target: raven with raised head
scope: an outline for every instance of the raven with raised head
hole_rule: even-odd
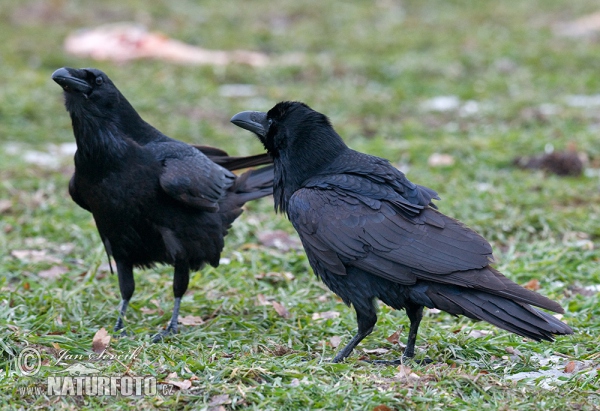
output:
[[[123,318],[135,287],[133,267],[149,267],[158,262],[174,266],[173,290],[175,302],[171,320],[166,328],[154,336],[155,343],[170,333],[176,333],[181,299],[188,287],[190,270],[198,270],[206,263],[218,267],[225,236],[232,223],[241,213],[245,202],[272,194],[273,169],[271,165],[236,176],[231,170],[272,163],[271,157],[265,154],[247,157],[230,157],[222,150],[204,146],[193,146],[167,137],[142,119],[105,73],[96,69],[59,68],[51,78],[63,88],[66,108],[70,115],[77,148],[74,158],[75,170],[69,184],[70,195],[77,204],[92,213],[106,251],[115,260],[122,299],[115,331],[124,328]]]
[[[437,211],[431,200],[439,198],[434,190],[412,183],[386,160],[351,150],[334,130],[326,116],[299,102],[280,102],[267,113],[251,111],[238,113],[230,120],[235,124],[256,134],[274,160],[274,197],[276,210],[285,213],[298,233],[315,274],[348,305],[352,304],[356,312],[359,331],[346,346],[338,352],[333,361],[338,362],[346,358],[362,339],[371,333],[377,321],[375,298],[396,309],[405,309],[411,324],[404,357],[413,357],[418,329],[425,307],[441,309],[449,313],[486,321],[510,332],[536,340],[553,340],[553,335],[572,334],[571,328],[547,313],[534,309],[533,305],[556,312],[564,312],[560,305],[539,294],[515,284],[490,265],[493,261],[491,246],[486,240],[460,222]]]

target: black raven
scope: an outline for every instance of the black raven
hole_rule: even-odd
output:
[[[489,265],[493,260],[491,247],[486,240],[460,222],[437,211],[431,200],[439,198],[434,190],[414,184],[386,160],[351,150],[334,130],[326,116],[299,102],[280,102],[267,113],[250,111],[237,114],[230,120],[238,126],[254,132],[274,159],[274,198],[276,211],[286,213],[300,237],[315,274],[348,305],[353,304],[357,316],[358,332],[332,361],[339,362],[348,356],[360,341],[372,332],[377,320],[375,297],[396,309],[405,309],[411,324],[404,357],[413,357],[417,333],[424,306],[488,322],[511,332],[537,340],[553,340],[552,334],[572,334],[571,328],[550,315],[533,308],[529,304],[557,312],[564,312],[558,303],[514,283]]]
[[[241,213],[245,202],[272,194],[273,165],[246,172],[238,177],[229,170],[272,163],[272,159],[264,154],[248,157],[230,157],[222,150],[204,146],[193,146],[167,137],[142,119],[105,73],[96,69],[59,68],[52,75],[52,79],[63,88],[66,108],[70,115],[77,148],[74,158],[75,170],[69,184],[69,193],[76,203],[93,214],[100,236],[108,255],[115,258],[122,301],[114,331],[123,329],[123,318],[135,288],[133,267],[149,267],[156,263],[165,263],[174,266],[173,292],[175,299],[173,314],[168,326],[154,337],[155,342],[170,333],[176,333],[181,298],[188,287],[190,270],[199,270],[206,262],[217,268],[224,243],[224,237],[233,222]]]

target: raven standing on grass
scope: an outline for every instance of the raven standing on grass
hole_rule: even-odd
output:
[[[51,78],[63,88],[66,108],[70,115],[77,146],[75,157],[75,172],[69,183],[69,193],[77,204],[92,213],[108,256],[113,256],[116,263],[122,301],[114,331],[123,329],[123,318],[135,287],[133,273],[133,266],[149,267],[156,263],[171,264],[174,268],[173,290],[175,301],[172,317],[167,328],[154,336],[155,343],[168,334],[176,332],[181,298],[188,288],[190,270],[199,270],[206,262],[217,268],[224,243],[224,237],[232,223],[241,213],[245,202],[272,194],[273,166],[247,172],[237,177],[231,170],[272,163],[272,159],[266,154],[248,157],[228,157],[226,152],[214,148],[201,146],[195,147],[168,137],[144,121],[106,75],[98,69],[59,68]]]
[[[362,339],[371,333],[377,321],[375,297],[396,309],[405,309],[411,324],[404,357],[413,358],[417,333],[424,306],[488,322],[511,332],[536,340],[553,340],[552,335],[572,334],[571,328],[547,313],[532,308],[529,304],[557,312],[563,312],[560,305],[539,294],[521,287],[508,279],[492,267],[492,248],[485,239],[461,223],[437,211],[431,200],[438,199],[436,191],[412,183],[386,160],[349,149],[332,127],[327,117],[298,102],[281,102],[266,113],[249,111],[236,114],[230,121],[256,134],[274,159],[274,197],[276,210],[285,212],[299,234],[311,265],[317,276],[348,305],[352,304],[357,314],[358,332],[332,361],[339,362],[346,358]]]

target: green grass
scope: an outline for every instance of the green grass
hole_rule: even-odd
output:
[[[165,1],[113,0],[104,2],[58,0],[50,2],[34,0],[4,4],[0,11],[0,240],[0,409],[220,409],[290,410],[309,409],[388,409],[465,410],[600,409],[600,385],[592,370],[600,360],[600,295],[581,288],[600,284],[600,194],[598,177],[564,178],[516,169],[510,163],[515,156],[541,153],[548,144],[559,150],[572,145],[589,154],[591,168],[599,168],[598,107],[569,107],[568,95],[600,95],[598,40],[562,38],[553,33],[554,24],[594,12],[598,5],[593,0],[508,2],[445,1],[277,2]],[[91,216],[71,202],[67,190],[73,159],[55,154],[58,146],[74,140],[59,88],[49,78],[59,66],[97,67],[106,71],[143,117],[168,135],[189,142],[216,145],[241,156],[263,150],[250,134],[228,123],[230,116],[241,110],[266,110],[281,100],[301,100],[329,116],[337,130],[352,148],[388,158],[404,170],[411,180],[440,192],[439,209],[478,230],[493,243],[498,268],[520,285],[537,278],[541,293],[562,303],[575,334],[552,343],[533,343],[482,323],[429,312],[421,325],[417,355],[435,360],[428,366],[409,365],[420,378],[403,378],[396,367],[375,367],[359,360],[363,357],[394,359],[401,351],[385,338],[403,327],[399,341],[406,342],[408,321],[404,314],[381,305],[377,328],[344,364],[332,364],[331,337],[338,336],[344,345],[355,332],[355,314],[315,279],[302,251],[284,252],[258,244],[257,234],[279,228],[295,236],[291,225],[281,216],[274,216],[269,198],[249,205],[227,238],[223,256],[231,262],[193,274],[181,314],[203,317],[204,325],[182,326],[180,334],[161,344],[150,344],[148,337],[167,323],[172,306],[170,267],[136,271],[136,291],[125,323],[132,337],[110,341],[109,353],[123,356],[141,348],[135,362],[104,361],[91,363],[105,375],[136,375],[192,381],[190,389],[143,397],[48,396],[44,394],[23,394],[22,389],[45,388],[46,378],[66,368],[55,364],[60,351],[88,357],[94,334],[102,327],[113,328],[119,298],[117,277],[106,272],[106,260]],[[299,52],[303,57],[296,63],[264,66],[188,67],[153,61],[117,64],[70,57],[61,50],[64,37],[74,29],[120,20],[135,20],[186,42],[216,49],[250,49],[276,56]],[[522,372],[561,370],[568,361],[585,361],[586,369],[544,389],[545,379],[511,382],[509,376]],[[14,356],[28,345],[41,350],[44,363],[37,377],[23,377],[16,372]],[[457,96],[463,109],[440,112],[425,110],[424,103],[438,96]],[[256,96],[231,98],[220,95],[220,86],[239,83],[255,85]],[[435,152],[450,154],[457,160],[450,167],[428,167],[427,160]],[[286,305],[291,317],[283,319],[271,306],[259,304],[259,294]],[[52,152],[53,166],[26,162],[31,151]],[[38,262],[15,257],[20,250],[42,250]],[[51,279],[39,275],[57,265],[67,272]],[[314,312],[337,311],[340,317],[313,320]],[[475,100],[479,111],[467,113],[465,103]],[[473,330],[493,331],[478,338],[468,335]],[[390,350],[380,355],[363,353],[376,348]],[[560,358],[558,365],[544,365],[547,358]],[[264,275],[289,272],[296,278]],[[542,114],[550,104],[554,114]],[[506,347],[520,351],[516,357]]]

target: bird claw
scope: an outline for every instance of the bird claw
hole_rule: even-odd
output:
[[[119,339],[117,338],[122,338],[127,337],[130,335],[125,330],[121,329],[114,329],[114,333],[113,337]]]
[[[152,342],[155,343],[161,342],[163,339],[169,335],[173,335],[177,333],[177,329],[175,328],[167,327],[169,328],[164,329],[152,337]]]

